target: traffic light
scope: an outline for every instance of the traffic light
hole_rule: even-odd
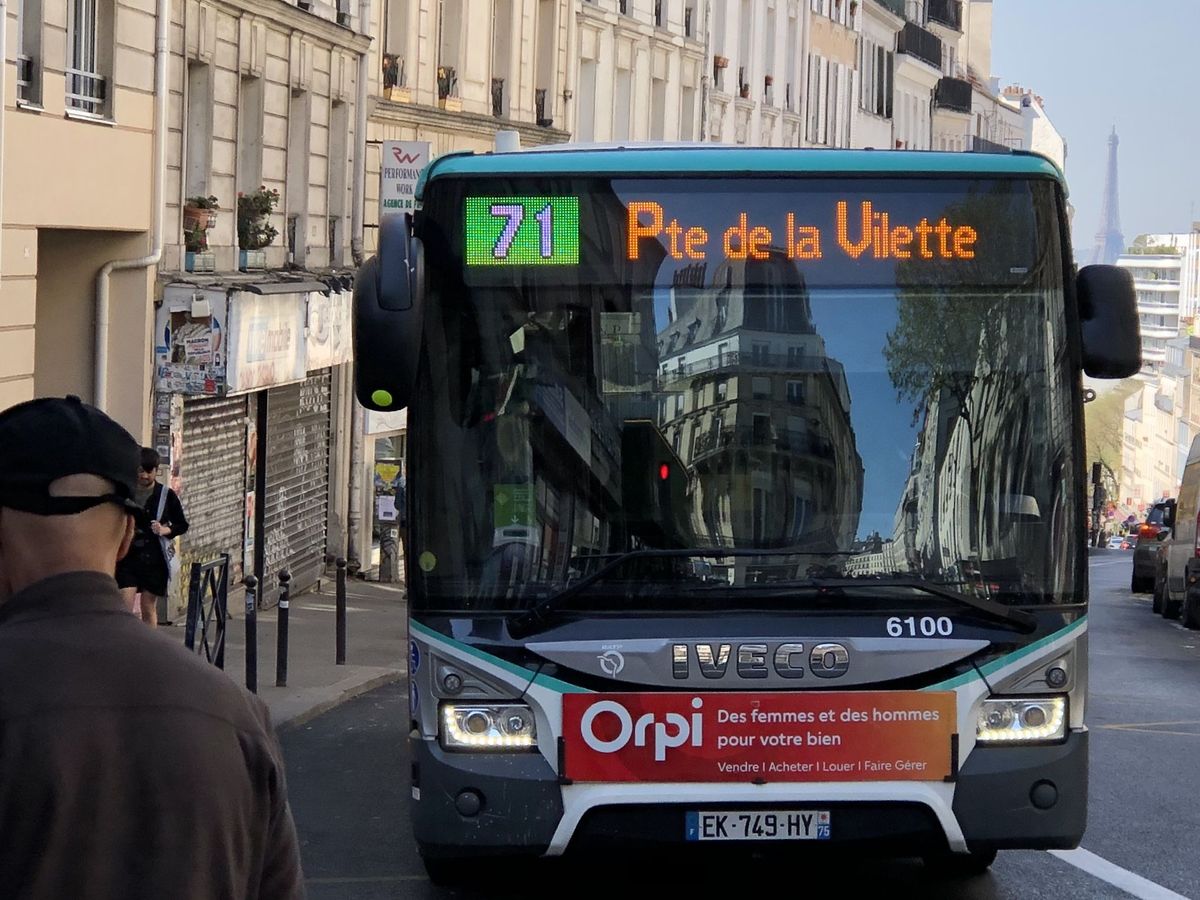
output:
[[[622,428],[622,488],[624,513],[631,531],[647,542],[660,547],[688,546],[690,540],[690,513],[687,494],[688,479],[685,467],[654,422],[647,420],[627,420]]]

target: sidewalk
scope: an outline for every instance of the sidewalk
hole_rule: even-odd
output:
[[[351,698],[379,686],[407,677],[406,600],[403,584],[387,584],[347,579],[346,665],[336,665],[336,608],[335,579],[331,574],[322,580],[317,590],[292,597],[290,606],[287,687],[275,687],[278,609],[257,611],[257,695],[267,703],[276,728],[294,727]],[[239,684],[246,685],[246,641],[244,595],[241,590],[230,592],[224,670]],[[167,631],[184,641],[185,621],[181,615]]]

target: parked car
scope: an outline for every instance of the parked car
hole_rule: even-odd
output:
[[[1119,548],[1122,550],[1133,550],[1138,544],[1138,538],[1136,534],[1131,533],[1123,538]]]
[[[1120,550],[1125,539],[1123,535],[1114,535],[1109,537],[1107,545],[1107,549],[1114,550]]]
[[[1169,619],[1180,617],[1187,628],[1200,628],[1200,530],[1197,525],[1200,514],[1200,436],[1196,437],[1190,447],[1176,499],[1173,524],[1169,537],[1164,540],[1165,548],[1159,557],[1160,563],[1154,587],[1153,609]]]
[[[1169,538],[1174,522],[1176,498],[1159,500],[1148,509],[1145,521],[1136,529],[1137,540],[1134,550],[1131,589],[1134,593],[1149,593],[1153,591],[1158,562],[1158,551],[1163,542]]]

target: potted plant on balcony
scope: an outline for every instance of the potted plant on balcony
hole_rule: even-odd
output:
[[[185,231],[198,229],[205,230],[215,225],[219,204],[218,198],[211,195],[206,197],[196,196],[185,199],[183,211],[183,226]]]
[[[266,268],[264,248],[270,245],[278,235],[277,229],[271,225],[269,219],[279,202],[280,196],[278,190],[266,188],[264,184],[259,189],[248,194],[239,193],[237,207],[238,244],[239,248],[239,268],[243,270]]]

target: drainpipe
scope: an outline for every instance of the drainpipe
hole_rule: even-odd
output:
[[[356,90],[356,156],[353,174],[352,193],[352,230],[351,243],[352,259],[355,266],[361,266],[364,260],[364,232],[365,172],[367,137],[367,85],[369,78],[370,52],[369,47],[360,54]],[[359,26],[361,35],[370,35],[371,0],[359,0]]]
[[[369,567],[369,557],[363,565],[361,532],[363,522],[364,411],[351,391],[350,408],[350,477],[346,535],[346,557],[352,574]],[[356,152],[352,188],[352,230],[351,243],[352,259],[355,266],[361,266],[364,260],[365,175],[368,117],[367,103],[370,57],[369,47],[360,54],[356,91]],[[367,36],[370,32],[371,0],[359,0],[359,32]]]
[[[107,378],[109,323],[109,280],[112,272],[156,266],[161,259],[163,248],[163,226],[164,184],[166,161],[166,143],[165,139],[168,87],[170,0],[156,0],[155,65],[156,69],[155,86],[156,111],[155,116],[154,151],[152,248],[149,254],[138,258],[110,261],[102,267],[96,281],[96,299],[94,365],[94,405],[105,411],[107,407]]]

